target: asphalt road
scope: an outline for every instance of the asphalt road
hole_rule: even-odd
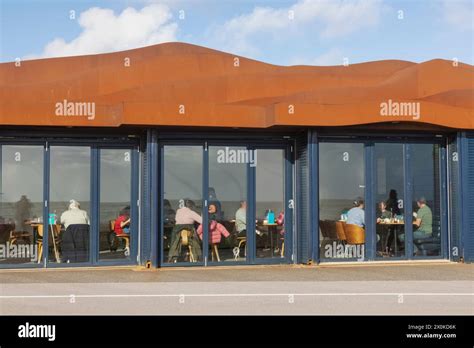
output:
[[[104,314],[111,315],[136,314],[193,315],[220,314],[229,315],[252,314],[285,315],[314,314],[350,314],[354,315],[375,314],[447,315],[451,314],[474,315],[474,265],[460,264],[424,264],[410,265],[395,264],[391,265],[321,266],[282,266],[144,270],[139,268],[113,269],[0,270],[0,315],[27,314],[45,315],[64,314]]]

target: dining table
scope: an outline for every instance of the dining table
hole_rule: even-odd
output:
[[[57,246],[58,242],[60,227],[60,225],[58,225],[48,224],[48,233],[51,237],[51,241],[52,241],[55,258],[57,263],[60,263],[59,251]],[[31,226],[33,230],[33,237],[34,243],[36,243],[39,236],[40,236],[39,231],[39,227],[44,225],[43,224],[42,222],[41,222],[30,221],[26,223]],[[38,263],[41,263],[41,257],[38,257]],[[55,233],[55,226],[57,231]],[[44,238],[43,234],[41,237]]]
[[[386,249],[388,246],[388,238],[391,232],[393,231],[394,235],[394,251],[396,256],[398,252],[398,245],[397,241],[398,231],[400,226],[404,226],[404,221],[387,221],[381,220],[383,221],[377,222],[377,226],[382,226],[383,229],[388,231],[386,232],[388,233],[384,233],[385,237],[385,241],[380,242]]]

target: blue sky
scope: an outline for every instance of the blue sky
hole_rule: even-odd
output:
[[[89,54],[124,50],[163,42],[176,41],[192,43],[279,65],[309,64],[314,65],[341,65],[346,58],[351,63],[387,59],[399,59],[420,62],[436,58],[455,59],[470,64],[474,64],[474,0],[291,0],[255,1],[239,0],[114,0],[102,1],[80,0],[0,0],[0,61],[7,62],[19,58],[24,59]]]

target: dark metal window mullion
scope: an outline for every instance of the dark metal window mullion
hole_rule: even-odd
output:
[[[316,263],[320,263],[320,250],[319,243],[320,245],[319,226],[319,141],[317,131],[311,131],[310,140],[310,151],[308,155],[309,159],[309,178],[308,176],[310,191],[309,204],[310,208],[309,213],[309,226],[312,239],[313,259]]]
[[[208,266],[209,233],[208,209],[209,201],[209,156],[208,145],[206,141],[203,148],[203,154],[202,177],[202,224],[203,228],[202,233],[202,254],[204,266]]]
[[[412,144],[408,143],[404,145],[405,153],[404,160],[405,192],[404,196],[405,202],[404,201],[405,215],[405,236],[404,240],[405,246],[405,256],[408,260],[412,260],[414,251],[413,242],[413,186],[412,163]]]
[[[49,190],[50,184],[50,147],[48,142],[46,141],[44,145],[44,157],[43,164],[44,168],[43,175],[43,236],[42,251],[43,249],[42,258],[43,258],[42,262],[46,268],[48,262],[48,252],[49,248],[48,244],[49,238],[49,208],[50,194]]]
[[[256,175],[256,166],[252,167],[247,163],[247,218],[246,245],[246,259],[247,263],[251,264],[255,263],[256,255],[256,232],[255,216],[256,206],[256,194],[255,190],[256,182],[255,183]],[[246,148],[250,151],[258,151],[255,147],[249,146]]]
[[[375,146],[373,142],[368,142],[364,144],[365,184],[364,192],[365,198],[365,241],[364,260],[375,260],[376,238],[376,220],[374,212],[374,207],[376,206],[375,197],[376,181],[377,177],[375,174],[376,168],[374,164],[375,160]]]
[[[131,153],[131,218],[131,228],[130,255],[130,259],[134,264],[139,262],[138,257],[139,225],[139,212],[141,204],[138,197],[139,185],[139,178],[140,172],[138,166],[140,153],[137,146],[130,149]]]
[[[449,253],[448,249],[449,245],[448,238],[448,228],[447,224],[448,218],[448,201],[447,191],[448,187],[447,182],[447,147],[446,143],[440,146],[439,150],[439,160],[440,180],[439,184],[441,201],[440,208],[441,229],[440,233],[441,243],[441,253],[443,258],[449,258]]]
[[[99,210],[100,204],[100,150],[97,146],[93,146],[90,148],[91,152],[91,170],[90,201],[90,212],[91,216],[90,227],[90,250],[89,261],[93,264],[97,264],[99,259],[100,229],[100,214]]]

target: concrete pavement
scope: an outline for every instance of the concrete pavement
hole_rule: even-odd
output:
[[[391,264],[319,266],[263,266],[185,269],[181,268],[150,270],[138,268],[96,269],[0,270],[0,313],[4,315],[25,314],[107,314],[111,315],[134,314],[188,314],[192,315],[203,314],[268,314],[272,315],[291,314],[397,314],[428,315],[451,314],[474,315],[474,265],[449,263],[421,264]]]

